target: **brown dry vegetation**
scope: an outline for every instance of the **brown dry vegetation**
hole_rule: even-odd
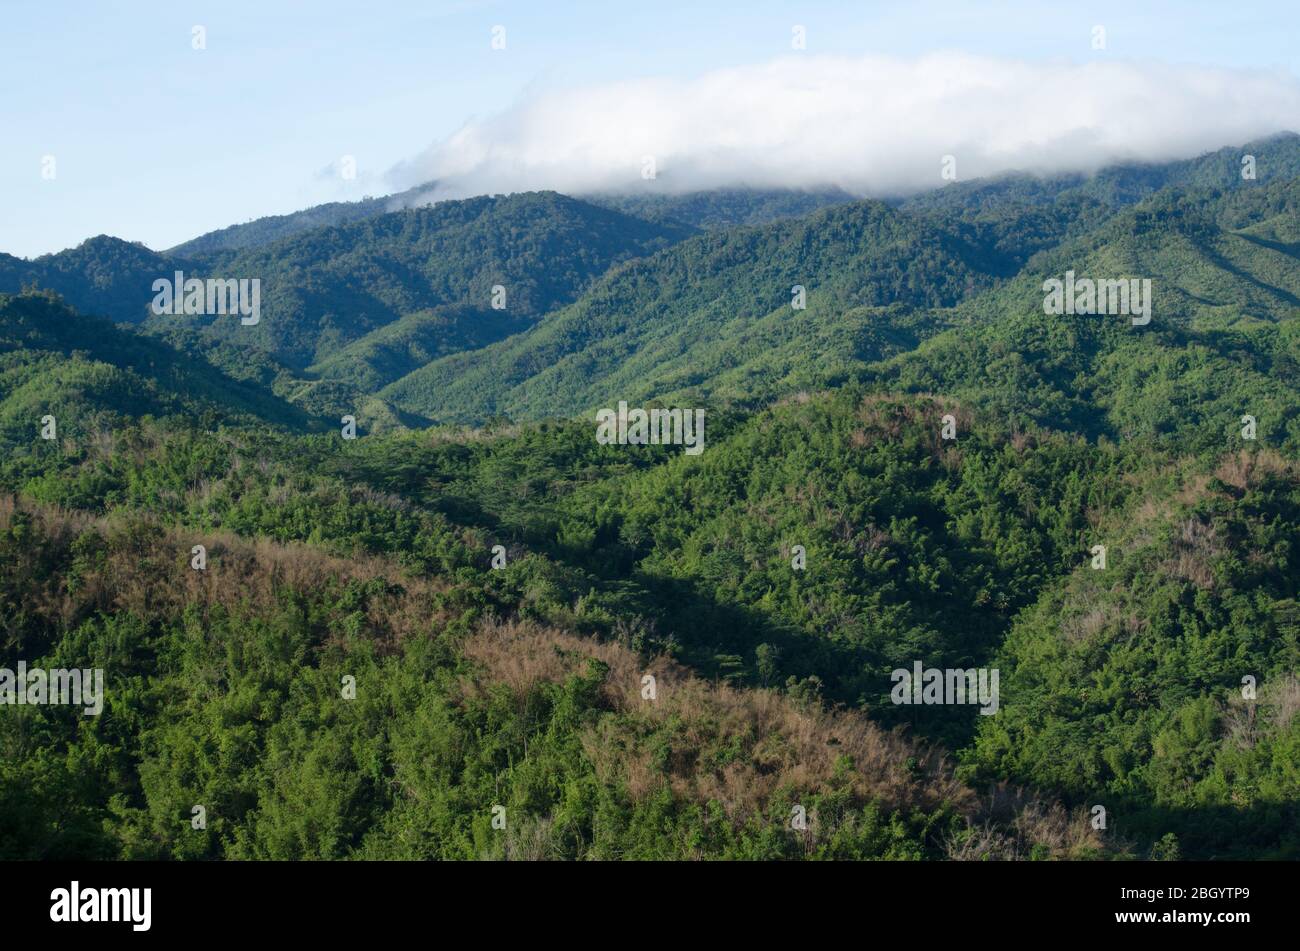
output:
[[[1259,686],[1258,701],[1245,700],[1237,693],[1232,694],[1221,708],[1221,728],[1226,739],[1239,749],[1249,749],[1267,734],[1277,735],[1286,731],[1300,711],[1300,679],[1294,674],[1287,674],[1281,677],[1266,681]]]
[[[1161,494],[1142,496],[1123,511],[1089,514],[1089,521],[1096,529],[1096,537],[1123,539],[1110,547],[1107,557],[1120,559],[1155,542],[1163,526],[1176,525],[1169,547],[1158,567],[1165,573],[1206,589],[1214,587],[1213,562],[1225,552],[1225,542],[1211,524],[1193,512],[1197,506],[1214,494],[1211,485],[1213,478],[1240,491],[1257,488],[1270,478],[1279,477],[1293,481],[1300,480],[1300,464],[1288,460],[1270,449],[1244,450],[1222,456],[1212,474],[1194,470],[1195,460],[1181,460],[1171,463],[1180,469],[1176,490]],[[1084,639],[1114,620],[1121,620],[1112,606],[1107,617],[1091,615],[1088,610],[1081,611],[1068,634],[1073,638]]]
[[[377,557],[337,558],[308,545],[247,538],[220,531],[186,532],[138,517],[96,516],[18,503],[12,497],[0,498],[0,533],[9,531],[19,510],[30,516],[41,545],[8,566],[4,586],[23,593],[25,611],[62,630],[70,629],[95,612],[178,617],[187,606],[198,605],[202,616],[217,606],[232,615],[274,611],[283,592],[303,592],[354,581],[385,580],[389,589],[381,596],[368,599],[367,633],[384,649],[393,649],[399,641],[447,620],[433,604],[433,596],[449,587],[436,578],[412,577],[390,561]],[[105,540],[102,557],[83,567],[71,587],[64,572],[47,572],[43,566],[71,556],[71,541],[91,530]],[[207,547],[207,569],[201,572],[190,567],[192,546],[200,542]]]
[[[966,818],[974,839],[952,843],[952,858],[1020,858],[1036,844],[1057,858],[1103,851],[1103,844],[1083,815],[1069,816],[1064,810],[1005,787],[984,800],[957,780],[941,750],[919,744],[898,731],[884,731],[857,712],[804,707],[778,691],[734,688],[701,680],[665,657],[645,662],[624,646],[598,642],[528,622],[494,620],[483,623],[463,645],[464,654],[478,666],[479,674],[462,681],[466,695],[479,695],[492,684],[503,683],[519,695],[583,672],[589,657],[608,665],[601,696],[614,716],[602,717],[583,737],[584,750],[602,781],[625,789],[633,802],[643,801],[665,787],[681,800],[718,802],[733,822],[767,814],[771,803],[829,789],[846,790],[862,803],[873,801],[889,809],[935,810],[946,803]],[[657,766],[650,738],[668,733],[674,738],[666,767]],[[725,745],[731,753],[719,766],[707,762],[705,753]],[[642,699],[642,679],[647,673],[656,679],[656,699]],[[816,816],[809,829],[815,843]]]
[[[1061,632],[1070,643],[1088,643],[1104,631],[1111,631],[1118,634],[1130,634],[1140,632],[1144,623],[1134,612],[1126,610],[1122,605],[1115,602],[1113,593],[1102,593],[1098,585],[1076,595],[1073,600],[1076,611],[1062,617]]]
[[[736,824],[764,814],[778,800],[835,790],[890,810],[932,811],[947,805],[965,819],[968,831],[947,844],[953,858],[1020,858],[1035,847],[1058,859],[1106,850],[1082,815],[1073,816],[1006,787],[984,800],[956,779],[942,750],[920,744],[898,731],[884,731],[859,713],[800,703],[779,691],[735,688],[702,680],[666,657],[644,660],[626,646],[520,620],[491,618],[479,622],[460,648],[476,672],[461,679],[462,699],[477,698],[502,685],[523,701],[535,688],[587,672],[587,659],[598,659],[609,668],[600,688],[605,714],[587,728],[581,744],[597,776],[638,803],[666,787],[674,797],[693,802],[716,801]],[[436,632],[450,620],[435,601],[449,587],[438,579],[409,576],[393,563],[377,557],[341,559],[307,546],[205,531],[200,535],[209,552],[206,572],[190,568],[191,547],[200,536],[136,517],[99,517],[29,505],[0,497],[0,532],[10,531],[20,510],[31,518],[39,543],[8,565],[3,587],[25,593],[25,611],[62,630],[97,612],[132,612],[142,617],[176,617],[197,605],[201,616],[218,607],[234,615],[275,610],[284,595],[355,581],[384,580],[385,592],[368,600],[365,632],[386,652],[396,651],[404,639]],[[66,570],[44,571],[50,563],[71,562],[73,540],[94,532],[105,541],[98,558],[84,560],[73,586]],[[671,737],[671,756],[658,761],[651,738]],[[518,850],[530,855],[545,837],[540,827]],[[657,698],[642,699],[642,677],[656,678]],[[817,842],[817,816],[810,816],[810,845]],[[330,630],[343,618],[326,618]]]
[[[1161,565],[1172,576],[1188,581],[1200,588],[1211,589],[1214,585],[1213,561],[1223,553],[1223,547],[1214,527],[1194,516],[1183,521],[1173,541],[1173,555]]]
[[[1291,479],[1300,478],[1300,465],[1283,457],[1271,449],[1264,448],[1257,450],[1242,450],[1224,457],[1214,472],[1215,477],[1226,484],[1241,489],[1254,488],[1270,476],[1280,476]]]
[[[866,396],[859,404],[857,418],[863,425],[863,429],[855,431],[851,438],[858,444],[865,444],[875,438],[898,439],[906,426],[920,423],[933,425],[936,451],[940,448],[941,418],[948,413],[954,416],[959,434],[970,430],[974,421],[974,413],[954,399],[927,393],[918,393],[905,398],[896,395],[874,394]]]

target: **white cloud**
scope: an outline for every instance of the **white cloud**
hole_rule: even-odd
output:
[[[388,175],[399,188],[436,181],[429,199],[540,189],[577,194],[601,190],[631,191],[648,187],[675,192],[734,185],[802,187],[836,185],[863,196],[894,194],[938,186],[943,155],[954,155],[959,180],[1009,171],[1088,172],[1118,161],[1161,161],[1184,158],[1279,131],[1300,131],[1300,82],[1291,74],[1136,62],[1038,63],[943,52],[912,60],[875,56],[852,58],[791,55],[765,64],[717,70],[690,80],[648,79],[534,93],[499,115],[472,122]],[[643,156],[655,156],[658,178],[648,183],[641,176]]]

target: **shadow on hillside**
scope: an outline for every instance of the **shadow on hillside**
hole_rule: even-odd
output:
[[[1240,238],[1258,246],[1273,250],[1291,257],[1300,257],[1300,242],[1286,243],[1264,238],[1254,235],[1238,232],[1232,232],[1233,236]]]
[[[1300,802],[1282,803],[1257,803],[1244,807],[1222,805],[1179,808],[1161,808],[1135,802],[1127,805],[1118,802],[1109,810],[1111,831],[1132,842],[1135,858],[1167,857],[1188,860],[1300,860]],[[1175,843],[1162,842],[1169,834],[1175,838]],[[1093,801],[1104,803],[1107,797],[1100,796]],[[1176,852],[1171,852],[1170,844],[1176,844]]]
[[[858,710],[886,729],[901,725],[918,738],[954,751],[972,741],[979,717],[976,706],[895,706],[887,700],[891,682],[880,670],[881,660],[868,647],[834,641],[831,637],[808,633],[748,606],[722,601],[708,593],[698,581],[638,572],[634,578],[654,607],[658,635],[679,645],[677,659],[707,678],[732,681],[746,686],[790,689],[793,693]],[[774,650],[775,664],[764,663],[759,653],[763,644]]]
[[[1207,246],[1198,243],[1198,247],[1207,258],[1218,267],[1269,294],[1282,299],[1292,306],[1300,307],[1300,298],[1285,289],[1266,283],[1250,273],[1244,271]],[[1259,239],[1254,239],[1242,234],[1236,234],[1236,236],[1275,250],[1282,246]]]

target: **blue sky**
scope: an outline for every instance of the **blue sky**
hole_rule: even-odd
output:
[[[1107,27],[1107,59],[1145,63],[1184,63],[1299,74],[1296,2],[881,3],[467,2],[126,2],[69,3],[17,1],[4,5],[0,64],[0,251],[28,256],[66,248],[101,232],[163,248],[214,228],[328,201],[388,193],[399,183],[388,173],[474,121],[490,119],[540,91],[640,79],[690,79],[720,68],[750,66],[790,54],[791,25],[806,25],[809,56],[883,54],[907,58],[943,50],[1037,62],[1083,63],[1099,55],[1088,46],[1093,25]],[[356,156],[356,180],[342,180],[335,164],[344,155]],[[491,50],[491,29],[506,27],[507,49]],[[192,49],[192,26],[206,27],[206,50]],[[42,158],[55,157],[55,178],[42,178]]]

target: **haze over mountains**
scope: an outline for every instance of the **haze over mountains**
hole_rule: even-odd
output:
[[[1119,166],[1095,174],[965,181],[886,203],[827,189],[571,196],[537,191],[392,210],[387,198],[232,226],[161,253],[104,235],[33,261],[0,255],[0,604],[6,647],[33,657],[104,660],[116,673],[103,722],[85,727],[45,710],[1,722],[0,825],[19,830],[0,855],[156,858],[778,858],[1300,857],[1300,465],[1300,136],[1288,134],[1175,163]],[[599,444],[593,413],[619,403],[707,410],[707,449]],[[890,675],[913,665],[1001,670],[1000,711],[896,703]],[[261,279],[261,319],[150,313],[153,280],[184,276]],[[1066,275],[1150,280],[1151,322],[1138,326],[1125,314],[1045,313],[1044,281]],[[201,800],[217,819],[195,836],[176,818]],[[488,809],[499,800],[514,818],[508,836],[495,836]],[[663,705],[643,702],[644,672],[660,677]],[[793,807],[814,816],[813,832],[790,832]],[[340,707],[338,683],[349,676],[359,692]],[[201,572],[189,562],[198,543],[212,559]]]

